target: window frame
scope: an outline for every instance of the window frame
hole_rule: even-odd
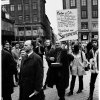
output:
[[[10,11],[14,11],[15,9],[15,5],[10,5]]]
[[[76,0],[70,0],[70,8],[76,8]]]
[[[22,9],[22,5],[20,4],[18,4],[18,11],[21,11]]]
[[[98,10],[92,10],[92,18],[98,18]]]
[[[84,30],[88,29],[88,22],[81,22],[81,29]],[[85,27],[85,25],[86,25],[86,26]]]
[[[87,0],[81,0],[81,6],[87,6]]]
[[[98,0],[92,0],[92,4],[93,6],[97,6],[98,4]]]
[[[29,4],[27,2],[25,5],[25,10],[28,10],[29,8]]]
[[[33,2],[32,7],[33,11],[35,9],[37,9],[37,4],[38,6],[37,2]]]
[[[81,18],[83,19],[87,19],[87,14],[87,10],[82,10],[81,13]],[[86,14],[84,13],[83,15],[83,11],[86,12]]]
[[[33,22],[37,22],[38,21],[38,17],[37,14],[33,14]],[[34,18],[34,16],[35,16],[35,17]],[[35,19],[37,20],[34,20]]]
[[[23,16],[21,15],[18,16],[19,21],[23,21]]]
[[[30,15],[26,15],[25,18],[25,22],[30,22]]]

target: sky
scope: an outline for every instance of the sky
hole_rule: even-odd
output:
[[[46,0],[45,9],[46,9],[46,13],[48,17],[51,24],[51,28],[52,27],[55,34],[58,34],[57,24],[56,11],[58,10],[62,10],[63,8],[62,1],[64,0]]]

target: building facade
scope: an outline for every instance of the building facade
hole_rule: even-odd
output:
[[[1,13],[2,17],[1,15],[1,42],[3,46],[7,40],[10,44],[12,40],[13,42],[15,40],[14,31],[14,20],[10,19],[9,19],[8,15],[9,16],[6,12],[2,10]]]
[[[47,16],[46,17],[45,10],[45,5],[46,1],[44,0],[10,0],[10,4],[8,5],[4,5],[7,11],[10,15],[15,21],[14,32],[15,30],[16,41],[21,40],[19,41],[23,41],[29,39],[36,40],[36,38],[40,38],[44,41],[45,39],[50,38],[49,35],[50,37],[49,33],[50,35],[50,23]]]
[[[90,41],[92,41],[90,40],[94,38],[98,39],[98,0],[63,0],[63,9],[77,9],[78,15],[78,25],[79,41],[81,41],[82,43],[86,43]]]

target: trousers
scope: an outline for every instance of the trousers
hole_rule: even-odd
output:
[[[72,75],[72,78],[70,88],[70,90],[72,93],[75,85],[76,76]],[[78,76],[79,78],[79,90],[83,90],[83,74],[82,76]]]
[[[90,86],[90,96],[93,96],[93,94],[95,86],[96,79],[98,74],[96,73],[91,73]]]

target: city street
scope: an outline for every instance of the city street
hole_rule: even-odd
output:
[[[74,90],[74,94],[73,95],[69,97],[66,95],[65,94],[65,98],[67,98],[64,100],[86,100],[88,98],[89,90],[90,75],[90,72],[85,72],[88,74],[85,75],[83,81],[84,79],[84,89],[82,93],[78,94],[76,94],[76,92],[78,89],[78,78],[76,78],[76,81]],[[48,88],[47,86],[47,88],[44,92],[46,97],[45,100],[58,100],[59,98],[57,94],[57,91],[55,85],[52,90],[52,88]],[[95,86],[94,95],[94,99],[92,100],[99,100],[99,96],[98,98],[99,95],[98,92],[99,94],[98,89],[98,78],[97,78]],[[15,87],[14,92],[12,95],[13,99],[14,100],[18,100],[19,94],[19,87]],[[46,74],[48,67],[46,62],[44,58],[44,81],[45,83]],[[66,88],[66,94],[69,92],[69,86],[67,90]],[[70,78],[71,80],[71,77]]]

